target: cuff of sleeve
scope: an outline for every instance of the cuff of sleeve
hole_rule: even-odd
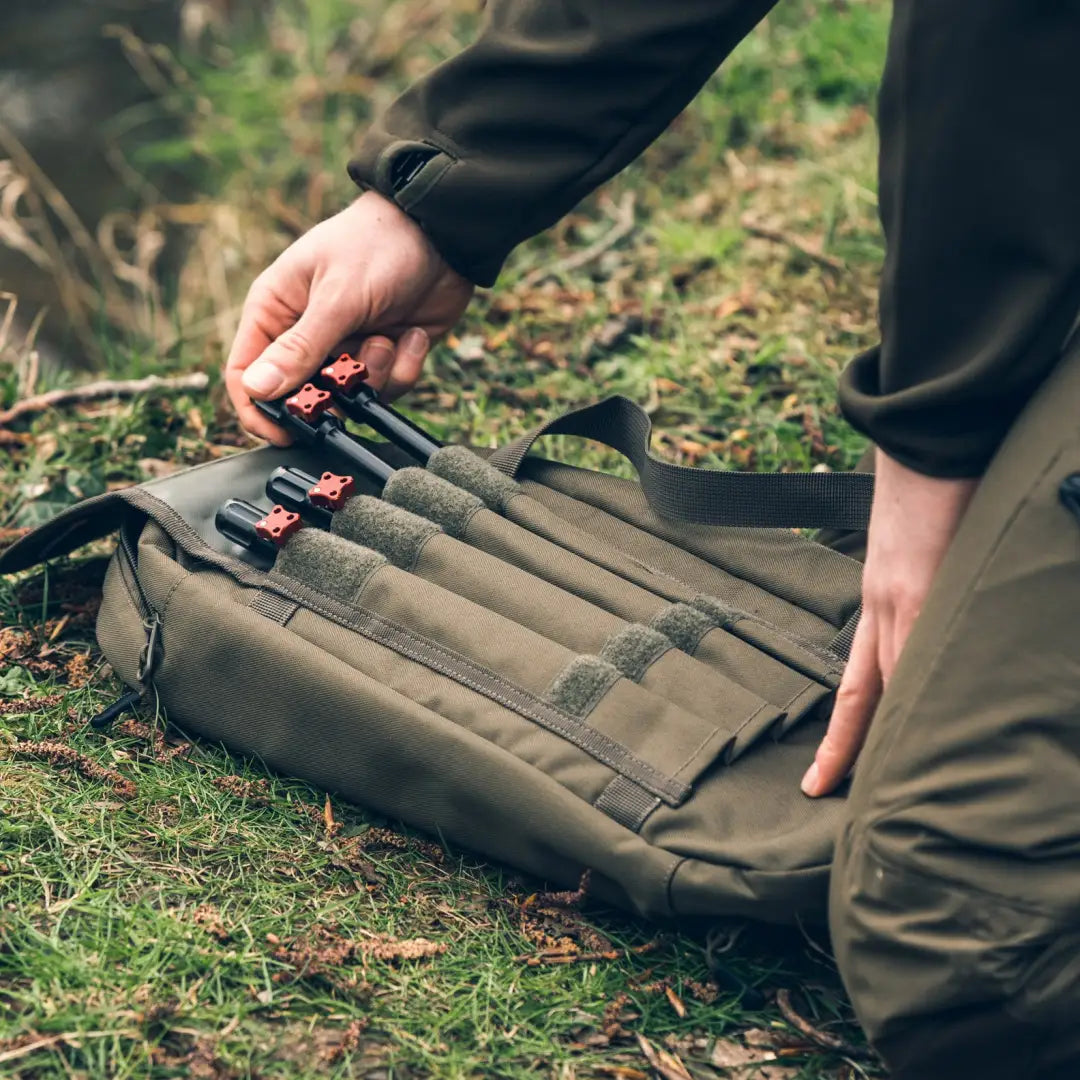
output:
[[[880,348],[876,347],[857,356],[842,372],[839,387],[839,405],[844,418],[857,430],[868,437],[890,457],[906,467],[925,475],[941,479],[977,479],[984,473],[1005,433],[995,428],[989,430],[977,427],[978,409],[938,397],[929,386],[918,386],[890,394],[882,393],[880,387]]]
[[[362,190],[375,190],[392,201],[419,224],[440,254],[452,268],[476,285],[487,287],[493,285],[509,252],[495,232],[489,219],[477,211],[482,202],[481,194],[468,192],[468,177],[454,176],[462,162],[452,147],[430,140],[399,139],[382,130],[372,130],[365,138],[356,156],[348,165],[349,176]]]

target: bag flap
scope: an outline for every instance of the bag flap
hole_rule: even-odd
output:
[[[92,497],[68,508],[0,554],[0,574],[17,573],[52,558],[65,555],[118,529],[131,509],[145,509],[144,496],[153,496],[153,501],[165,504],[182,517],[213,550],[252,562],[249,554],[220,535],[213,524],[217,508],[228,498],[242,499],[269,508],[263,487],[274,468],[284,465],[300,468],[318,476],[325,469],[326,455],[301,447],[278,448],[267,446],[212,461],[139,485]],[[366,443],[369,449],[397,465],[412,464],[412,460],[385,443]],[[378,491],[358,477],[358,489],[372,494]]]

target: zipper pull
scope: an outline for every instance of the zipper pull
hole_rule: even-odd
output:
[[[145,687],[152,675],[158,660],[158,647],[161,623],[159,615],[155,612],[143,624],[147,634],[146,644],[140,654],[139,665],[136,675],[137,681]]]
[[[139,665],[136,675],[137,681],[145,688],[152,675],[158,659],[161,618],[155,613],[143,624],[146,631],[146,643],[139,655]],[[130,690],[114,701],[89,721],[89,726],[96,731],[103,731],[124,714],[134,709],[142,699],[145,690]]]

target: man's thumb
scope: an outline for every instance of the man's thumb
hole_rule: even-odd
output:
[[[302,384],[316,371],[338,342],[347,335],[349,327],[342,325],[323,309],[311,304],[298,321],[274,340],[245,371],[241,379],[244,390],[255,399],[266,400],[278,397]]]

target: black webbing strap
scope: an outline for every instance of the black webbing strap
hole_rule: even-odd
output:
[[[868,473],[756,473],[692,468],[663,461],[651,454],[651,419],[637,404],[621,396],[614,396],[593,405],[574,410],[548,422],[491,455],[487,460],[506,475],[515,476],[536,439],[548,434],[567,434],[596,440],[625,455],[636,468],[645,497],[653,510],[662,517],[701,524],[761,528],[819,528],[864,529],[868,523],[875,479]]]

